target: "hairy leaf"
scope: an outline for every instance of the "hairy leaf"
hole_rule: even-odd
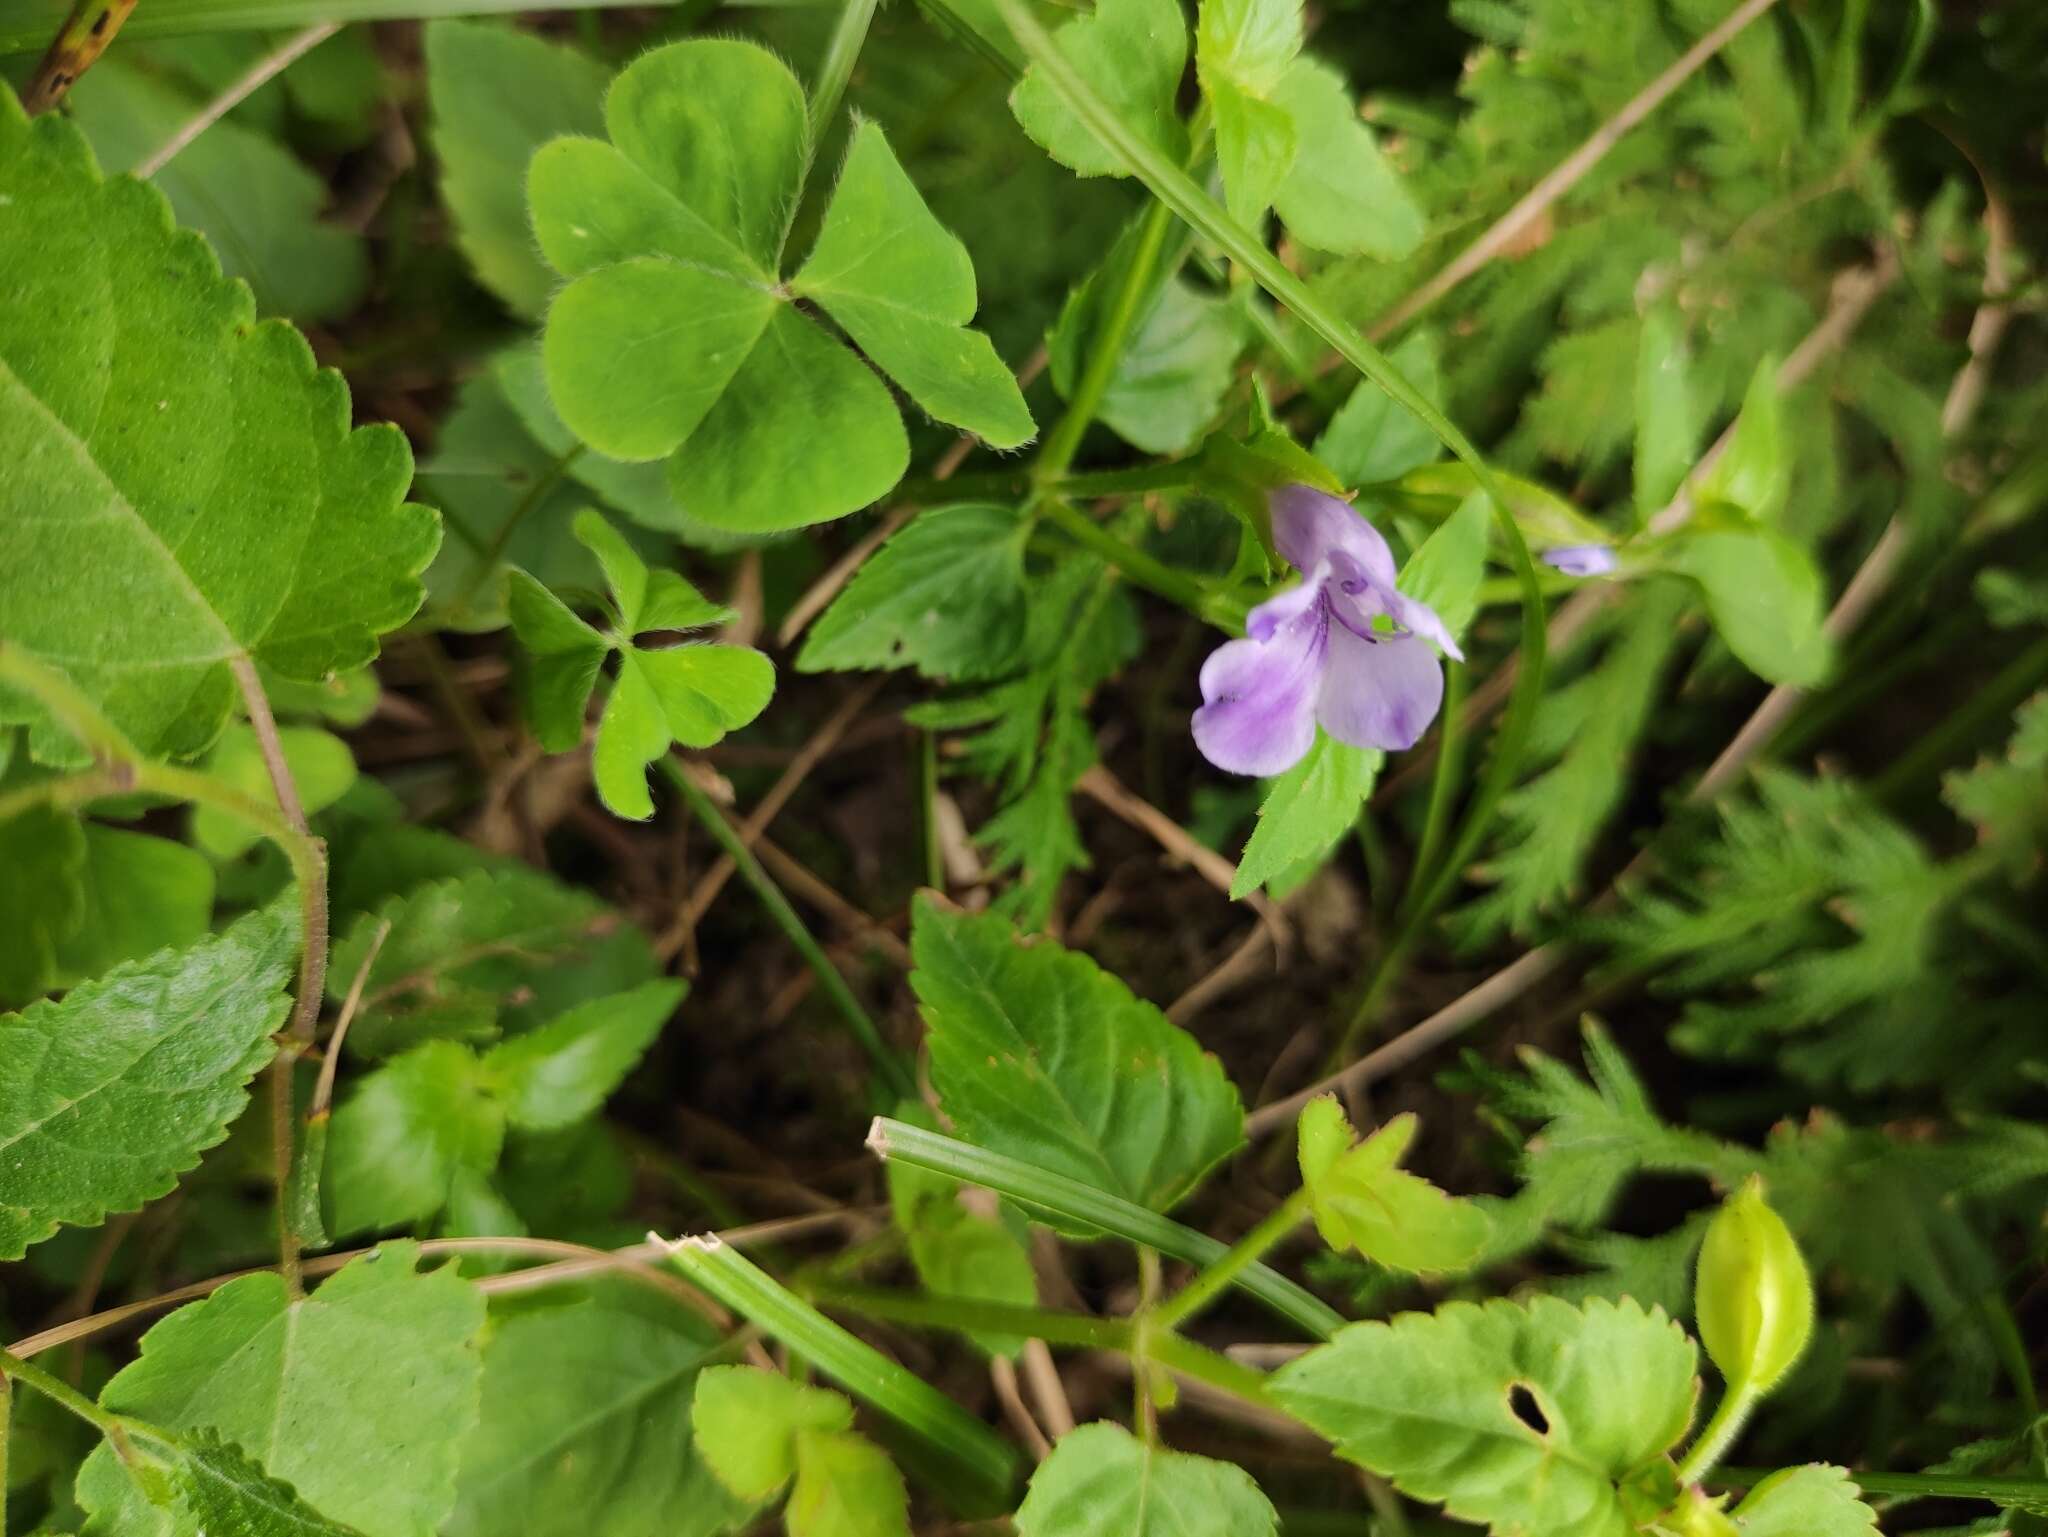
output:
[[[1758,1483],[1731,1513],[1741,1537],[1863,1537],[1877,1529],[1877,1515],[1862,1500],[1852,1475],[1840,1468],[1822,1464],[1811,1464],[1777,1471]]]
[[[195,1437],[175,1469],[174,1486],[201,1537],[350,1537],[356,1530],[333,1522],[307,1505],[290,1485],[270,1477],[236,1447],[214,1437]]]

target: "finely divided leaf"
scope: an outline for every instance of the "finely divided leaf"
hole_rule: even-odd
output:
[[[1387,1323],[1356,1323],[1270,1378],[1270,1390],[1284,1408],[1336,1443],[1338,1454],[1386,1477],[1413,1499],[1442,1504],[1449,1515],[1519,1537],[1630,1537],[1635,1528],[1623,1511],[1619,1486],[1628,1475],[1672,1448],[1690,1424],[1697,1390],[1695,1346],[1662,1312],[1596,1301],[1581,1309],[1541,1296],[1529,1304],[1449,1302],[1432,1315],[1406,1313]]]
[[[1167,1450],[1138,1440],[1119,1425],[1099,1421],[1069,1432],[1034,1474],[1027,1497],[1015,1516],[1019,1537],[1272,1537],[1278,1526],[1278,1514],[1248,1474],[1235,1465]]]
[[[381,634],[412,616],[439,536],[432,511],[402,503],[412,468],[404,437],[393,427],[350,429],[348,394],[338,375],[317,369],[304,339],[282,322],[255,323],[249,290],[225,278],[200,237],[174,230],[161,193],[131,179],[102,180],[74,127],[52,114],[29,123],[10,94],[0,90],[0,274],[0,505],[39,508],[39,516],[0,522],[0,636],[58,664],[144,751],[185,756],[205,748],[226,721],[234,694],[229,660],[251,655],[288,677],[311,679],[370,660]],[[39,753],[77,763],[82,751],[17,694],[0,698],[0,720],[34,720]]]
[[[1003,918],[948,910],[929,896],[919,898],[914,915],[912,981],[928,1028],[932,1078],[945,1112],[968,1139],[1162,1211],[1178,1203],[1242,1138],[1243,1111],[1237,1094],[1214,1056],[1089,958],[1046,940],[1027,944]]]
[[[246,1083],[272,1055],[271,1034],[283,1023],[290,1001],[285,990],[298,940],[294,920],[283,910],[263,910],[188,951],[164,951],[18,1013],[0,1018],[0,1258],[13,1259],[66,1223],[89,1225],[166,1193],[206,1148],[218,1142],[246,1102]]]

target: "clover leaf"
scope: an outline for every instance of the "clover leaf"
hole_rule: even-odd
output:
[[[610,628],[601,631],[584,621],[546,587],[521,571],[510,574],[508,607],[514,630],[533,656],[527,700],[538,737],[548,751],[568,751],[580,744],[585,707],[607,656],[618,653],[618,671],[597,729],[592,768],[600,797],[614,814],[638,821],[652,815],[653,805],[645,784],[645,768],[671,744],[706,748],[758,716],[773,692],[773,665],[753,647],[695,643],[656,648],[635,644],[636,634],[689,630],[729,621],[734,613],[707,600],[672,570],[650,570],[630,544],[596,513],[586,510],[574,519],[574,533],[603,567],[613,600]]]
[[[790,71],[766,49],[734,40],[689,40],[647,53],[618,76],[604,102],[609,142],[575,135],[552,140],[533,156],[528,192],[541,251],[568,281],[549,308],[542,348],[548,385],[563,419],[592,449],[621,460],[666,459],[672,493],[688,516],[721,528],[756,533],[804,526],[853,512],[885,494],[907,468],[908,440],[896,404],[878,375],[796,303],[815,304],[926,411],[1003,449],[1021,445],[1035,430],[1022,396],[985,335],[965,328],[978,302],[967,250],[931,214],[875,124],[859,121],[813,250],[792,280],[781,279],[785,243],[814,149],[802,89]]]

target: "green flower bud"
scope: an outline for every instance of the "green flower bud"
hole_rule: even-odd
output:
[[[1813,1329],[1814,1297],[1810,1275],[1796,1242],[1783,1221],[1764,1199],[1761,1179],[1753,1176],[1720,1210],[1709,1225],[1698,1259],[1695,1303],[1701,1340],[1732,1391],[1760,1395],[1770,1390],[1799,1358]]]

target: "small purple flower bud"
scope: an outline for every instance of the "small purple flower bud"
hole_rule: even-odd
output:
[[[1275,547],[1305,578],[1251,611],[1245,639],[1227,642],[1208,657],[1199,674],[1204,703],[1191,722],[1198,749],[1217,767],[1233,773],[1270,777],[1296,764],[1313,746],[1318,725],[1337,741],[1364,748],[1399,750],[1413,746],[1440,709],[1444,683],[1438,653],[1463,657],[1435,610],[1397,590],[1393,554],[1382,536],[1344,501],[1296,484],[1270,496]]]
[[[1617,557],[1612,547],[1604,544],[1586,544],[1553,548],[1542,552],[1540,559],[1566,575],[1583,578],[1608,574],[1617,566]]]

